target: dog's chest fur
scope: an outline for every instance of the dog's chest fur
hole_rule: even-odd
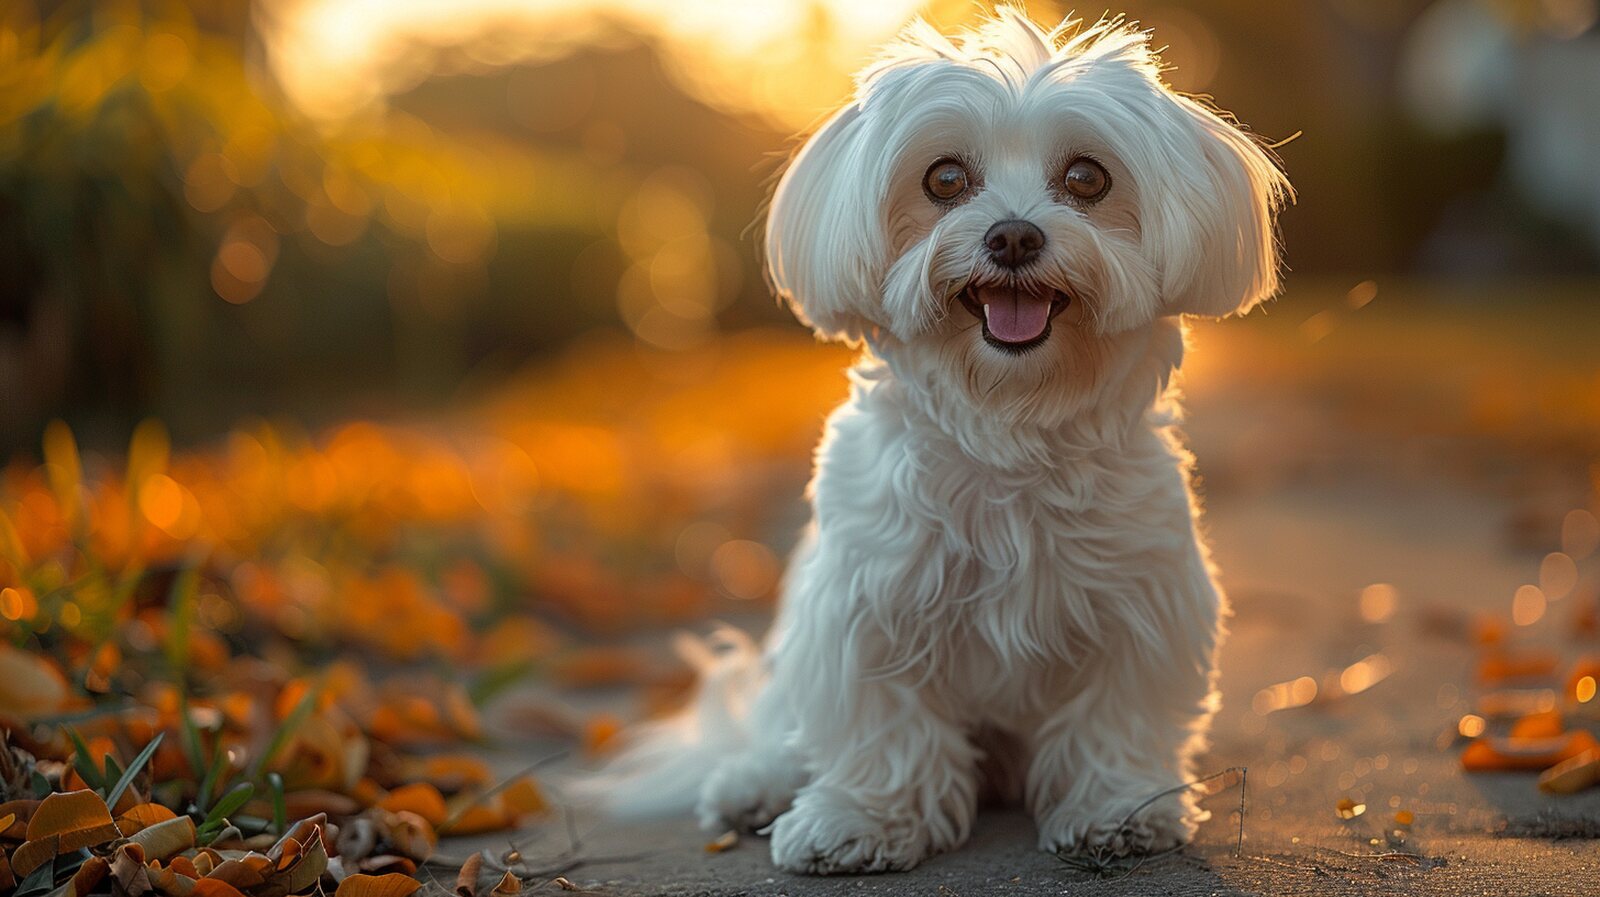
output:
[[[861,391],[835,415],[815,489],[819,523],[826,539],[858,556],[859,604],[854,611],[873,624],[881,667],[915,679],[936,679],[958,715],[978,714],[977,721],[1009,726],[1070,694],[1078,672],[1105,652],[1135,648],[1134,640],[1149,638],[1162,604],[1174,599],[1173,584],[1160,581],[1175,552],[1194,551],[1182,450],[1164,430],[1141,424],[1114,445],[1043,446],[1039,463],[1010,468],[986,464],[909,404],[892,383]]]

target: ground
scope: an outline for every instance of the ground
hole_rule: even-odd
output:
[[[1561,512],[1587,498],[1587,467],[1563,437],[1533,438],[1517,424],[1463,424],[1451,408],[1458,377],[1424,361],[1421,379],[1388,377],[1387,387],[1319,390],[1316,373],[1276,383],[1267,361],[1259,378],[1213,373],[1191,396],[1190,440],[1200,459],[1210,539],[1234,608],[1221,663],[1224,703],[1202,771],[1248,768],[1242,836],[1238,787],[1205,798],[1212,816],[1187,851],[1099,877],[1035,850],[1032,821],[1017,813],[985,812],[969,844],[905,874],[831,878],[795,877],[773,869],[764,839],[747,837],[720,854],[703,849],[708,837],[686,819],[627,825],[578,815],[582,862],[564,873],[570,883],[591,893],[625,895],[1318,894],[1578,895],[1600,891],[1600,789],[1562,798],[1540,794],[1530,773],[1463,774],[1457,720],[1474,710],[1484,687],[1475,677],[1482,649],[1470,635],[1477,620],[1503,617],[1517,586],[1538,581],[1540,558],[1559,547]],[[1511,642],[1559,652],[1564,664],[1600,645],[1571,625],[1577,599],[1567,599],[1527,626],[1509,626]],[[1311,353],[1303,368],[1344,364],[1314,339],[1285,346],[1284,331],[1266,331],[1225,349]],[[1270,712],[1259,691],[1307,675],[1322,683],[1320,700]],[[532,867],[565,851],[568,834],[548,824],[517,841]],[[1341,671],[1376,655],[1357,675],[1393,671],[1360,693],[1328,697]],[[1359,607],[1359,592],[1375,582],[1394,586],[1394,612]],[[1494,369],[1496,355],[1484,349],[1480,370]],[[506,849],[501,839],[458,847]],[[1342,371],[1339,382],[1362,381],[1361,372]],[[1518,350],[1540,351],[1525,337]],[[1516,352],[1499,359],[1514,369]]]

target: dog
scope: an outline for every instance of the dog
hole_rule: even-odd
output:
[[[918,21],[859,75],[856,96],[808,139],[778,181],[764,233],[768,275],[779,297],[822,338],[859,345],[849,398],[829,417],[808,492],[814,515],[786,574],[779,613],[763,648],[731,629],[684,647],[703,675],[698,696],[682,714],[644,727],[593,784],[612,811],[637,815],[693,805],[706,828],[767,831],[778,868],[818,874],[905,870],[968,839],[982,792],[1026,805],[1045,851],[1120,856],[1170,850],[1192,839],[1199,815],[1187,782],[1218,702],[1215,659],[1227,606],[1203,542],[1172,378],[1185,353],[1184,316],[1242,315],[1279,289],[1277,215],[1293,193],[1271,149],[1207,103],[1168,88],[1148,34],[1118,18],[1045,30],[1006,6],[977,28],[950,38]]]

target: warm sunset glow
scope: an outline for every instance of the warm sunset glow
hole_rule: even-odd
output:
[[[617,25],[659,41],[673,76],[690,92],[720,109],[757,114],[790,127],[803,127],[848,92],[850,74],[872,46],[890,38],[921,5],[913,0],[867,3],[838,0],[747,3],[736,0],[696,0],[667,4],[636,0],[306,0],[266,4],[263,22],[274,68],[295,101],[315,116],[336,117],[357,111],[439,70],[480,70],[498,65],[556,57],[584,44],[616,42]]]

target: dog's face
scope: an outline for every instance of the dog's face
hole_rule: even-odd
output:
[[[988,26],[954,43],[919,24],[862,75],[856,101],[829,120],[805,145],[779,184],[767,224],[769,277],[802,319],[828,338],[867,338],[955,385],[981,406],[1069,412],[1087,402],[1129,336],[1159,318],[1184,313],[1219,316],[1245,310],[1275,292],[1278,268],[1273,220],[1289,189],[1268,151],[1210,109],[1165,87],[1144,33],[1110,22],[1076,33],[1045,34],[1018,12],[1003,9]]]

